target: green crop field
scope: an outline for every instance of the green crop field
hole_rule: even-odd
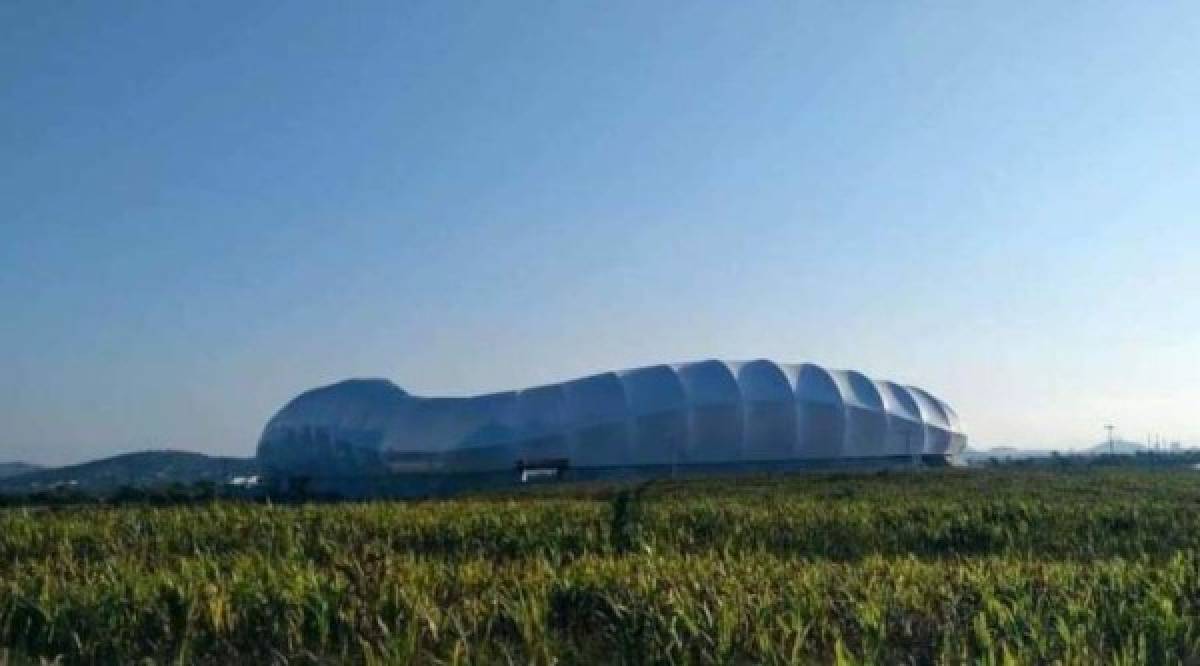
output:
[[[622,663],[1200,663],[1200,472],[1116,470],[1000,470],[812,476],[661,482],[642,488],[546,486],[527,492],[439,501],[276,506],[228,502],[182,507],[14,508],[0,516],[0,662],[131,663]]]

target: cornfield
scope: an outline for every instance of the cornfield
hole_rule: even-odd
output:
[[[0,515],[0,663],[212,663],[363,664],[568,663],[678,664],[911,663],[1200,663],[1200,476],[1190,471],[999,471],[805,476],[662,482],[643,488],[560,486],[439,501],[280,505],[222,502],[163,508],[134,506],[4,510]]]

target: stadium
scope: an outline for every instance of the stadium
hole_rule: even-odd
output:
[[[423,397],[411,395],[386,379],[352,379],[305,392],[288,403],[267,423],[256,451],[262,471],[275,488],[347,496],[416,495],[548,478],[571,479],[636,478],[814,468],[952,464],[967,442],[957,415],[950,406],[923,389],[870,378],[860,372],[761,360],[742,362],[709,360],[602,373],[561,383],[471,397]]]

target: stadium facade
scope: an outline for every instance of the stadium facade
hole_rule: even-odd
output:
[[[305,392],[288,403],[267,423],[258,447],[259,462],[268,479],[282,485],[302,483],[313,492],[347,495],[414,495],[473,486],[511,483],[531,470],[552,470],[555,476],[581,479],[753,471],[778,471],[811,467],[951,464],[967,443],[957,415],[949,405],[920,388],[871,379],[859,372],[761,360],[742,362],[710,360],[609,372],[556,384],[471,397],[414,397],[386,379],[353,379]]]

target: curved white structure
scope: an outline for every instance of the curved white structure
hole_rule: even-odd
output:
[[[595,375],[558,384],[465,398],[413,397],[386,379],[350,380],[306,392],[288,403],[268,422],[258,447],[258,457],[268,475],[348,478],[356,475],[508,472],[524,462],[556,460],[575,470],[738,467],[774,469],[780,466],[895,459],[949,460],[963,450],[967,441],[953,409],[924,390],[887,381],[875,381],[856,371],[827,370],[814,364],[783,364],[765,360],[743,362],[709,361],[653,366]]]

